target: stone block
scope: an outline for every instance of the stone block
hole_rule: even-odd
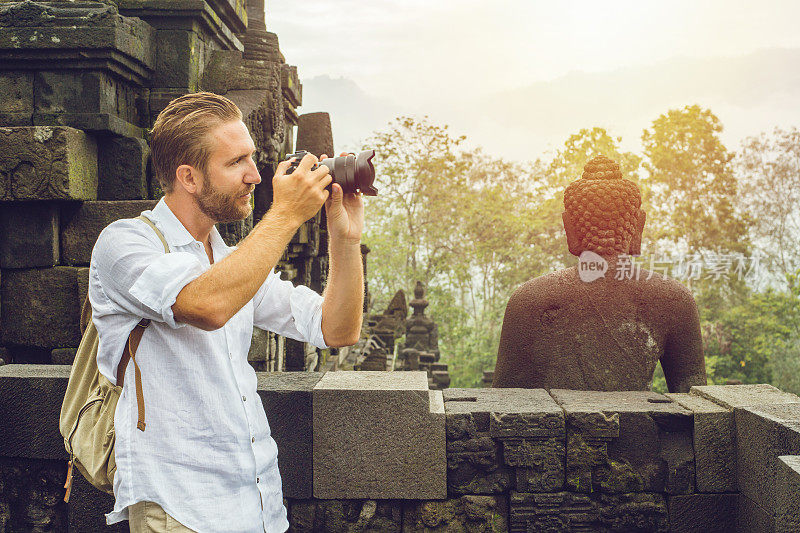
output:
[[[84,130],[110,131],[123,134],[135,131],[141,136],[146,120],[140,111],[145,111],[146,93],[143,87],[153,71],[153,29],[141,20],[119,16],[115,5],[100,3],[0,2],[0,18],[5,21],[0,37],[0,70],[33,71],[32,85],[25,84],[24,92],[32,91],[33,115],[28,114],[25,125],[69,126]],[[10,124],[24,124],[13,120]]]
[[[207,48],[200,33],[196,31],[186,31],[182,29],[158,29],[156,39],[156,66],[151,83],[153,87],[162,87],[181,88],[185,93],[200,91],[202,73],[207,60],[206,52]]]
[[[467,426],[466,415],[457,417],[447,417],[447,443],[446,448],[447,470],[447,487],[450,495],[471,494],[493,494],[506,492],[511,485],[511,472],[503,462],[501,444],[490,437],[484,432],[477,432],[471,429],[462,432],[461,426]],[[452,436],[459,433],[459,437]]]
[[[307,113],[299,116],[298,121],[296,147],[297,150],[305,150],[319,157],[323,154],[327,154],[330,157],[335,157],[340,154],[334,152],[334,147],[330,115],[326,112],[318,112],[316,113]]]
[[[0,212],[0,268],[15,268],[52,267],[59,263],[59,206],[52,202],[15,202],[2,205]]]
[[[143,211],[153,209],[157,202],[152,200],[140,200],[136,201],[101,201],[85,202],[77,207],[67,207],[62,210],[61,251],[62,263],[70,265],[88,265],[91,259],[92,250],[97,239],[104,228],[114,221],[125,218],[134,218],[140,215]]]
[[[32,126],[28,127],[0,127],[0,200],[94,200],[97,194],[97,149],[94,141],[82,131],[66,127]]]
[[[532,490],[559,490],[563,487],[564,473],[564,419],[562,411],[544,389],[462,389],[454,388],[444,390],[447,432],[448,487],[451,494],[487,494],[504,492],[511,484],[512,471],[505,465],[518,466],[517,479]]]
[[[113,136],[108,138],[104,136],[98,142],[98,200],[142,200],[148,198],[147,164],[150,151],[147,143],[144,139],[138,138]]]
[[[516,467],[516,474],[517,490],[527,492],[552,492],[561,490],[564,486],[565,476],[565,442],[563,438],[551,438],[547,439],[503,439],[503,453],[506,464]]]
[[[442,392],[448,414],[467,413],[475,414],[480,413],[488,422],[488,430],[491,436],[496,438],[539,437],[544,438],[565,436],[565,423],[563,411],[544,389],[467,389],[451,388]]]
[[[151,119],[151,123],[154,122],[159,113],[164,110],[171,101],[187,93],[188,91],[180,88],[160,87],[152,87],[149,92],[149,115]],[[152,186],[152,182],[157,181],[154,177],[151,180],[151,188]]]
[[[281,84],[282,92],[286,106],[290,108],[300,107],[302,104],[302,85],[299,78],[297,67],[283,63],[281,66]],[[296,114],[293,122],[296,123]]]
[[[738,505],[736,533],[775,533],[776,524],[774,515],[749,498],[740,493],[738,501]]]
[[[288,531],[294,533],[307,533],[328,532],[349,533],[372,532],[401,533],[403,519],[402,502],[389,500],[289,500],[288,515],[290,526]]]
[[[737,438],[737,480],[739,491],[767,512],[773,515],[775,510],[777,473],[779,466],[779,456],[797,454],[800,449],[800,403],[766,405],[750,408],[740,408],[735,410]]]
[[[0,320],[2,324],[2,343],[46,348],[79,346],[80,340],[79,320],[81,303],[78,299],[77,269],[69,267],[57,267],[48,269],[10,270],[4,271],[0,290],[2,305]]]
[[[270,80],[273,74],[272,63],[268,61],[243,58],[242,53],[235,50],[215,50],[211,52],[210,59],[204,68],[202,85],[204,89],[223,95],[232,90],[268,90],[270,86]],[[273,80],[273,85],[278,80]]]
[[[696,486],[698,492],[716,493],[737,492],[736,477],[736,444],[733,412],[696,394],[669,393],[665,395],[692,412],[694,417],[693,446],[695,457]]]
[[[444,499],[447,494],[447,471],[445,451],[445,415],[441,391],[428,391],[426,372],[367,372],[339,371],[326,373],[313,389],[314,497],[324,499],[352,498],[387,499]]]
[[[508,532],[507,515],[507,499],[503,496],[488,496],[466,495],[458,498],[452,498],[447,500],[417,501],[406,502],[403,511],[403,533],[423,533],[464,531],[465,532]]]
[[[694,455],[692,447],[692,412],[662,395],[647,391],[604,392],[600,391],[574,391],[555,389],[550,392],[565,412],[567,427],[566,484],[569,489],[584,492],[600,491],[611,493],[640,492],[666,492],[670,495],[694,492]]]
[[[792,456],[779,456],[778,461],[776,479],[776,532],[781,533],[787,533],[800,531],[800,455]]]
[[[66,471],[66,461],[60,460],[26,459],[2,457],[0,461],[0,512],[0,530],[10,533],[23,532],[67,532],[66,505],[63,501],[64,493],[63,482]]]
[[[44,365],[51,364],[51,350],[47,348],[41,348],[29,346],[12,345],[5,349],[8,357],[7,362],[17,364],[37,364]]]
[[[783,391],[769,384],[757,384],[753,385],[727,385],[693,386],[689,393],[704,397],[728,409],[778,404],[800,403],[800,397],[794,394]]]
[[[33,72],[27,71],[5,71],[0,76],[0,94],[4,95],[0,102],[0,123],[9,126],[30,126],[33,113],[34,98],[33,93]]]
[[[122,521],[110,526],[106,525],[105,513],[109,512],[113,509],[115,501],[113,496],[97,489],[84,479],[77,469],[73,469],[73,482],[67,514],[69,526],[67,530],[71,533],[88,533],[103,532],[126,533],[130,531],[128,521]]]
[[[528,493],[512,492],[510,496],[509,511],[509,532],[515,533],[562,532],[584,531],[601,532],[659,532],[666,533],[668,529],[668,513],[663,494],[646,493],[610,494],[595,493],[591,496],[572,492],[542,493]]]
[[[128,133],[143,134],[141,129],[145,124],[145,120],[141,89],[121,81],[110,73],[98,70],[68,69],[69,70],[37,71],[34,78],[35,107],[33,120],[34,124],[71,126],[83,130],[108,131],[121,135]]]
[[[78,290],[78,302],[82,307],[88,295],[89,275],[89,267],[79,267],[76,271],[77,276]]]
[[[313,437],[312,390],[321,378],[323,374],[306,372],[288,373],[258,373],[257,389],[263,405],[271,431],[278,448],[278,460],[283,486],[284,498],[312,498],[313,468]]]
[[[250,233],[253,227],[253,218],[252,213],[243,220],[225,223],[218,223],[216,226],[222,238],[228,246],[235,246]]]
[[[5,70],[35,69],[40,70],[52,69],[54,64],[64,70],[103,70],[114,73],[119,79],[142,85],[153,67],[153,29],[140,19],[120,17],[114,4],[89,3],[10,2],[0,6],[0,18],[5,29],[0,35],[0,69]]]
[[[234,34],[244,33],[248,26],[248,15],[245,2],[241,0],[213,0],[198,2],[192,2],[184,0],[121,0],[119,4],[120,12],[124,15],[134,17],[140,17],[156,28],[164,28],[177,27],[190,28],[196,26],[201,26],[209,32],[206,36],[208,40],[213,40],[225,47],[240,50],[242,45]]]
[[[266,367],[266,362],[268,358],[270,347],[270,341],[268,332],[254,326],[249,352],[248,350],[248,361],[254,368],[257,372],[269,371]]]
[[[52,364],[57,365],[72,365],[78,348],[55,348],[51,352],[50,360]]]
[[[702,494],[676,495],[668,497],[669,523],[671,533],[729,533],[735,531],[738,505],[738,493],[726,493],[724,494]]]
[[[35,459],[67,459],[63,438],[59,432],[59,419],[62,401],[65,393],[70,370],[68,366],[55,365],[9,364],[0,367],[0,412],[3,420],[0,435],[0,457],[9,457]]]
[[[142,88],[151,74],[153,65],[153,29],[142,20],[120,17],[114,4],[88,3],[13,2],[0,4],[0,17],[7,21],[0,37],[0,70],[34,70],[32,89],[33,115],[26,124],[71,126],[79,129],[123,132],[132,128],[140,132],[146,118],[140,113],[146,100],[146,91]]]

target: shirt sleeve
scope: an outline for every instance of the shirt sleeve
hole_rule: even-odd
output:
[[[120,221],[109,226],[101,234],[92,253],[91,270],[99,283],[99,294],[92,294],[93,316],[100,317],[107,314],[127,314],[164,323],[170,327],[175,328],[186,325],[175,321],[172,309],[178,294],[184,286],[202,274],[205,269],[196,257],[186,252],[165,253],[162,244],[152,229],[140,221]]]
[[[257,292],[253,300],[254,304],[254,326],[269,330],[286,337],[309,343],[320,349],[328,348],[323,336],[321,328],[323,297],[309,288],[301,285],[296,287],[289,281],[281,280],[278,274],[273,271],[268,275],[267,279]]]

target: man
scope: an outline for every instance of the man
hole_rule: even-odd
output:
[[[687,392],[692,385],[706,385],[706,375],[697,307],[691,293],[677,281],[646,271],[630,271],[619,258],[639,254],[645,217],[638,188],[633,182],[623,179],[618,164],[601,155],[587,163],[582,177],[568,186],[565,192],[563,220],[570,253],[581,258],[578,265],[532,279],[516,290],[508,303],[502,328],[493,386],[506,387],[587,390],[649,390],[656,365],[660,360],[670,392]]]
[[[317,159],[309,153],[293,173],[286,175],[289,162],[280,163],[273,179],[273,202],[270,209],[236,249],[226,246],[213,224],[243,219],[250,214],[252,190],[261,180],[253,159],[255,148],[238,108],[229,99],[208,93],[186,95],[171,102],[155,121],[151,143],[153,166],[165,195],[153,210],[143,213],[162,231],[171,252],[166,254],[157,234],[144,222],[136,219],[117,220],[101,233],[91,256],[89,297],[99,337],[98,368],[113,384],[127,335],[142,318],[151,319],[135,355],[141,371],[146,418],[145,430],[137,430],[137,406],[132,365],[127,366],[115,418],[115,507],[106,517],[109,525],[129,518],[131,531],[278,532],[288,528],[277,461],[277,453],[256,387],[256,376],[247,359],[253,325],[323,348],[355,344],[360,333],[363,290],[360,238],[363,227],[363,207],[360,195],[345,194],[335,183],[330,194],[324,189],[333,181],[326,166],[311,170]],[[293,234],[325,204],[328,219],[330,270],[324,297],[305,287],[281,280],[273,270]]]

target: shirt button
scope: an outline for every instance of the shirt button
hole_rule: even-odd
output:
[[[260,478],[258,477],[257,476],[256,482],[259,483],[260,482]]]
[[[251,442],[254,443],[255,439],[254,437],[251,437]]]
[[[245,402],[246,400],[246,396],[242,396],[242,401]]]

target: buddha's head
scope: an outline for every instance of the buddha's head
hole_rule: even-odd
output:
[[[585,165],[582,177],[570,184],[565,190],[564,199],[565,211],[562,215],[570,253],[576,256],[587,250],[604,257],[616,256],[622,254],[637,255],[641,253],[641,238],[646,216],[641,209],[641,197],[639,189],[633,182],[623,179],[619,166],[616,162],[602,155],[594,158]]]

